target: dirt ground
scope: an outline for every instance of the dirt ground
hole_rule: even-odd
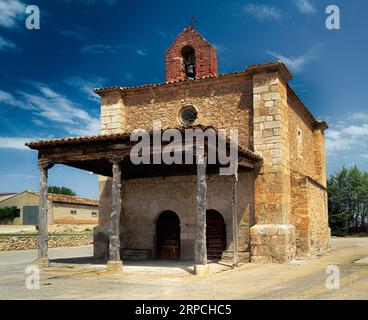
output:
[[[64,248],[50,249],[50,256],[52,260],[51,268],[41,271],[40,289],[28,290],[25,285],[28,275],[25,271],[26,267],[31,264],[36,255],[36,251],[8,252],[0,252],[0,299],[185,299],[332,299],[368,299],[368,238],[333,238],[330,252],[320,256],[296,260],[288,264],[245,264],[236,269],[226,265],[211,263],[211,273],[207,276],[199,277],[192,274],[192,262],[149,261],[145,262],[124,262],[124,274],[116,275],[107,273],[105,263],[91,259],[92,247]],[[326,271],[328,267],[339,271],[339,288],[331,289],[326,288],[326,281],[330,275]]]

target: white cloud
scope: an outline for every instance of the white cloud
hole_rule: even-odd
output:
[[[142,56],[146,56],[147,55],[146,50],[137,47],[137,46],[130,44],[109,45],[103,44],[94,44],[90,45],[87,45],[81,48],[83,53],[96,54],[110,54],[115,53],[123,49],[129,49],[134,50],[134,52],[138,55]]]
[[[20,21],[25,14],[25,12],[26,4],[19,0],[1,0],[0,3],[0,26],[3,27],[8,28],[12,28],[16,27],[18,22]]]
[[[80,41],[84,41],[91,36],[90,32],[88,29],[80,27],[77,27],[73,29],[68,29],[60,30],[59,33],[64,36],[68,37],[72,39]]]
[[[363,112],[356,112],[358,113],[353,113],[349,118],[350,120],[357,121],[364,121],[368,122],[368,114]]]
[[[313,4],[311,0],[294,0],[294,1],[300,12],[301,12],[304,14],[306,14],[311,15],[316,13],[317,11]]]
[[[27,149],[27,147],[25,145],[26,142],[34,141],[36,140],[40,140],[40,138],[30,137],[0,137],[0,149]]]
[[[19,49],[18,48],[14,43],[9,40],[6,39],[1,36],[0,37],[0,51],[13,50]]]
[[[33,119],[32,122],[34,124],[37,126],[42,128],[46,128],[48,126],[40,119]]]
[[[136,50],[136,52],[138,55],[145,56],[147,55],[145,51],[140,49],[138,50]]]
[[[82,48],[82,52],[85,53],[95,54],[114,53],[119,49],[122,47],[118,45],[109,45],[95,44],[93,45],[87,45]]]
[[[66,98],[49,87],[43,84],[36,83],[34,86],[39,92],[30,94],[25,92],[21,93],[24,99],[37,109],[37,114],[41,117],[54,122],[59,123],[64,125],[67,132],[72,135],[90,135],[99,133],[99,119],[91,116],[86,111],[82,109],[76,104]]]
[[[7,92],[0,89],[0,107],[2,103],[3,104],[6,104],[11,106],[18,107],[24,109],[29,109],[26,103],[25,103],[17,98],[12,94]]]
[[[282,18],[282,12],[279,8],[269,5],[260,5],[252,3],[249,3],[243,7],[244,12],[247,14],[252,16],[261,21],[268,20],[278,20]]]
[[[25,82],[33,87],[33,92],[25,91],[17,92],[17,97],[10,93],[0,90],[0,105],[2,103],[21,108],[30,110],[32,114],[35,118],[31,121],[35,124],[42,127],[49,123],[53,125],[63,125],[63,128],[71,135],[94,135],[99,133],[99,118],[92,116],[78,105],[74,103],[45,84],[34,82]],[[47,119],[47,122],[42,121]]]
[[[337,152],[352,150],[355,150],[354,155],[355,156],[359,155],[362,152],[366,152],[368,149],[368,113],[359,112],[361,113],[355,113],[348,117],[342,120],[340,119],[334,123],[330,124],[330,129],[326,131],[326,149],[327,153],[331,154]]]
[[[302,71],[306,64],[313,60],[317,59],[318,57],[319,50],[320,46],[316,47],[308,50],[305,54],[295,57],[294,56],[286,57],[285,55],[272,51],[267,51],[268,54],[273,57],[279,60],[280,60],[288,66],[292,71],[297,72]]]
[[[100,102],[100,99],[93,91],[94,88],[104,87],[108,80],[100,77],[95,77],[90,80],[85,79],[81,77],[72,77],[70,78],[65,80],[66,83],[78,89],[84,93],[90,101]]]
[[[130,72],[125,72],[123,75],[123,81],[129,81],[133,79],[134,78],[133,74],[129,73]]]

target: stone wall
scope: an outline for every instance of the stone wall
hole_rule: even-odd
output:
[[[253,79],[254,137],[254,150],[263,156],[263,161],[257,166],[255,174],[255,212],[256,224],[251,229],[251,262],[286,262],[294,258],[296,250],[295,235],[295,227],[290,224],[291,202],[290,167],[289,132],[287,96],[286,82],[276,73],[254,75]]]
[[[212,126],[216,129],[222,129],[239,128],[239,144],[244,147],[251,148],[253,143],[252,103],[252,82],[249,77],[234,75],[217,78],[204,79],[200,81],[190,81],[177,84],[171,84],[164,86],[128,89],[121,93],[115,91],[102,94],[101,125],[102,133],[107,134],[119,132],[130,132],[136,128],[152,131],[154,121],[161,121],[162,129],[182,126],[179,116],[180,111],[183,106],[192,105],[197,109],[198,118],[194,124]],[[106,117],[107,112],[111,115]],[[113,115],[115,111],[117,116]]]
[[[125,124],[124,110],[123,105],[123,101],[120,93],[113,92],[109,94],[101,96],[101,103],[100,122],[100,126],[101,134],[121,133]]]
[[[309,232],[310,234],[310,220],[309,195],[309,186],[308,179],[304,175],[293,173],[291,178],[292,192],[291,212],[290,223],[296,227],[296,235],[297,255],[300,256],[305,255],[310,249]]]
[[[290,147],[290,167],[292,171],[297,172],[309,177],[316,178],[316,173],[314,151],[314,126],[302,111],[300,104],[290,91],[288,93],[288,107],[289,105],[288,118],[289,134],[288,138]]]
[[[310,210],[311,223],[310,228],[310,249],[309,253],[313,255],[322,253],[327,250],[330,246],[330,231],[328,223],[327,195],[327,191],[320,185],[309,179],[309,188]]]
[[[71,225],[76,224],[97,224],[98,220],[98,206],[87,205],[79,204],[73,204],[57,202],[53,202],[51,208],[48,209],[52,211],[53,223],[56,224],[67,224]],[[76,211],[76,214],[71,214],[72,209]],[[93,212],[97,213],[96,216],[91,215]]]
[[[327,249],[329,245],[328,213],[326,195],[326,169],[325,156],[324,133],[325,128],[320,122],[312,121],[311,116],[294,93],[288,89],[289,121],[289,127],[290,161],[292,194],[291,203],[292,208],[290,221],[296,228],[296,233],[297,255],[307,255],[321,252]]]
[[[196,176],[177,176],[179,177],[155,178],[147,178],[122,181],[123,193],[122,198],[123,208],[121,222],[121,238],[122,248],[151,250],[154,257],[156,248],[156,220],[163,211],[170,210],[176,213],[180,219],[181,235],[181,259],[194,259],[194,240],[196,205]],[[226,223],[227,245],[227,250],[232,250],[233,243],[231,202],[232,196],[231,186],[233,177],[214,174],[207,177],[207,208],[215,210],[221,213]],[[249,251],[249,227],[254,224],[254,200],[253,177],[251,172],[241,172],[239,176],[238,189],[238,214],[239,232],[238,236],[239,250],[243,252]],[[101,224],[95,230],[95,255],[100,256],[108,253],[102,252],[107,248],[106,244],[110,211],[103,211],[100,205],[100,219]]]
[[[37,241],[38,237],[33,235],[0,235],[0,251],[20,250],[24,250],[37,249]],[[76,246],[89,245],[93,243],[93,239],[92,235],[49,235],[48,242],[49,248],[64,247],[71,247]]]
[[[325,227],[318,231],[314,230],[313,220],[327,225],[327,205],[323,207],[321,200],[316,200],[314,214],[311,213],[313,195],[310,191],[309,182],[307,188],[303,186],[305,180],[311,181],[322,188],[316,196],[322,200],[326,184],[324,133],[324,125],[315,120],[289,86],[284,74],[272,71],[262,73],[250,74],[239,73],[198,80],[161,85],[113,90],[102,94],[102,133],[129,132],[137,128],[151,131],[154,121],[161,121],[162,129],[181,126],[179,115],[182,106],[192,105],[198,110],[198,117],[195,124],[227,129],[239,128],[239,145],[262,154],[263,160],[254,170],[254,222],[240,227],[249,236],[253,237],[251,249],[254,261],[287,261],[295,256],[312,250],[311,240],[314,233],[317,248],[324,248],[328,235]],[[142,209],[160,202],[162,208],[173,199],[167,198],[164,191],[153,198],[139,198],[139,192],[133,182],[127,182],[127,186],[137,191],[133,197],[139,199],[138,209],[132,209],[135,213],[122,224],[134,226],[134,232],[124,230],[122,240],[129,246],[155,250],[152,246],[153,233],[152,224]],[[96,242],[95,249],[97,253],[106,249],[109,216],[111,209],[111,184],[109,179],[100,177],[100,204],[99,227],[95,229],[96,238],[101,238],[101,250]],[[184,226],[183,230],[188,249],[193,236]],[[188,186],[184,185],[178,199],[184,198]],[[226,195],[227,189],[226,185],[219,185],[219,191]],[[141,183],[156,187],[151,180],[144,179]],[[172,187],[169,182],[171,178],[162,179],[161,183]],[[177,202],[172,202],[175,213],[181,205]],[[189,257],[190,249],[183,251],[183,257]],[[144,235],[140,237],[129,236],[134,233]],[[231,198],[223,197],[225,203]],[[247,230],[255,224],[254,230]],[[147,190],[148,195],[153,190]],[[125,204],[129,205],[129,198]]]

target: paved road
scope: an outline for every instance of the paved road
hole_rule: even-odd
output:
[[[46,271],[41,271],[40,290],[28,290],[25,285],[25,268],[36,258],[36,251],[8,252],[0,252],[0,299],[192,299],[368,299],[368,264],[364,259],[368,257],[368,238],[347,238],[343,239],[333,239],[331,251],[324,255],[294,262],[290,264],[245,264],[235,271],[226,266],[211,265],[212,273],[208,276],[199,278],[192,275],[191,263],[170,263],[164,262],[126,263],[124,275],[111,275],[106,272],[104,264],[90,258],[92,250],[90,246],[83,247],[50,249],[50,256],[53,261],[52,267]],[[340,275],[340,290],[330,290],[326,288],[326,268],[330,265],[337,265]]]
[[[25,268],[29,265],[33,264],[37,256],[37,250],[22,250],[20,251],[6,251],[0,252],[0,271],[4,270],[5,271],[12,267],[19,268]],[[53,248],[49,249],[49,255],[50,259],[74,258],[77,257],[89,257],[93,255],[93,250],[92,246],[83,246],[79,247],[59,248]]]

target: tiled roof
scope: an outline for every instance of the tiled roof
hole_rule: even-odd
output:
[[[180,83],[202,81],[200,80],[215,78],[220,78],[233,75],[250,74],[259,70],[266,68],[276,68],[280,67],[287,77],[288,81],[292,76],[291,72],[288,69],[285,64],[280,61],[273,61],[269,62],[260,64],[255,64],[247,67],[245,70],[226,73],[221,74],[217,76],[210,75],[197,78],[193,80],[179,80],[168,82],[161,83],[157,84],[147,84],[136,86],[127,87],[121,86],[113,86],[102,88],[95,88],[93,91],[97,94],[110,91],[119,90],[123,91],[127,90],[131,90],[149,87],[153,88],[154,87],[158,87],[172,84],[176,84]]]
[[[98,201],[95,199],[81,197],[71,196],[56,194],[48,194],[48,199],[54,202],[65,203],[77,204],[88,205],[98,206]]]
[[[131,133],[130,132],[126,133],[119,133],[104,135],[85,136],[65,138],[58,139],[42,140],[29,142],[24,145],[28,146],[31,150],[32,149],[38,150],[46,147],[73,144],[80,144],[98,142],[103,142],[125,140],[130,140]],[[248,156],[253,159],[257,160],[261,160],[262,158],[260,155],[248,149],[239,146],[238,150],[241,153]],[[200,129],[204,130],[209,129],[215,129],[212,127],[200,125],[195,126],[185,127],[174,127],[162,129],[162,131],[170,129],[177,129],[183,132],[187,129]]]
[[[50,200],[54,202],[67,203],[77,204],[88,205],[98,206],[98,200],[90,198],[81,197],[64,195],[48,193],[48,200]],[[8,194],[10,195],[6,199],[2,199],[0,193],[0,200],[5,200],[11,197],[14,197],[21,194],[25,193],[29,193],[34,195],[38,197],[40,192],[36,192],[31,190],[26,190],[20,193]]]

